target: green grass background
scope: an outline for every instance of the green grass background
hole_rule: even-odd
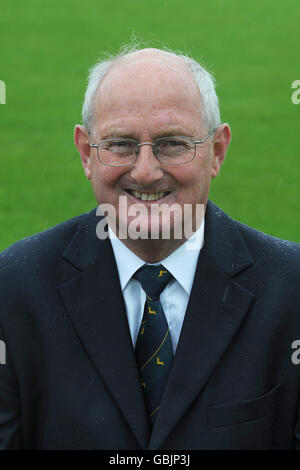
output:
[[[84,0],[19,1],[10,0],[1,4],[0,21],[0,79],[5,81],[7,88],[6,105],[0,105],[0,251],[17,240],[89,210],[96,205],[89,182],[85,179],[77,151],[73,143],[73,127],[81,118],[81,105],[86,84],[87,70],[104,51],[116,52],[123,43],[129,42],[133,30],[137,37],[157,47],[164,45],[190,53],[204,63],[216,75],[222,120],[230,124],[232,131],[232,142],[220,174],[212,185],[211,198],[234,218],[275,236],[300,242],[299,190],[300,172],[299,137],[300,107],[291,103],[291,83],[300,78],[300,35],[299,30],[300,0],[243,2],[236,0],[184,1],[176,0]]]

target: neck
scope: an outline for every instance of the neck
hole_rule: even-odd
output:
[[[184,237],[183,239],[163,240],[142,239],[134,240],[126,239],[122,240],[125,246],[129,249],[140,258],[149,263],[155,263],[160,261],[164,259],[168,256],[173,252],[187,240]]]

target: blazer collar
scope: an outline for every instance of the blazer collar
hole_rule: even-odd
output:
[[[221,270],[227,277],[232,277],[253,264],[253,259],[241,234],[237,227],[237,223],[234,221],[217,206],[208,200],[205,216],[205,242],[203,248],[203,252],[213,264]]]
[[[88,213],[83,215],[75,234],[65,249],[62,256],[69,263],[79,270],[84,271],[90,264],[94,264],[99,257],[101,257],[101,253],[107,246],[107,240],[101,240],[98,238],[96,233],[97,225],[100,221],[100,217],[96,215],[97,207]]]

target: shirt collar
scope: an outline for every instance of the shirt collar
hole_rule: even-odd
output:
[[[145,264],[145,261],[140,258],[131,251],[114,233],[108,225],[109,238],[111,242],[116,262],[120,280],[122,291],[124,290],[127,284],[133,275],[139,268]]]
[[[198,230],[185,242],[166,258],[155,264],[163,264],[189,295],[191,291],[199,255],[201,249],[204,243],[204,218],[202,223]],[[117,238],[113,231],[108,226],[108,230],[115,258],[119,275],[122,292],[131,278],[136,271],[146,263],[131,251],[121,240]]]
[[[202,223],[198,230],[193,235],[166,258],[160,262],[174,277],[185,290],[188,295],[190,295],[193,283],[200,251],[204,243],[204,218]]]

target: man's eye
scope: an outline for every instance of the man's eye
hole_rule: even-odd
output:
[[[190,146],[189,142],[186,142],[182,140],[178,139],[170,139],[158,142],[157,146],[158,148],[161,152],[166,151],[174,152],[177,153],[184,152],[188,150],[189,150]]]
[[[111,142],[108,142],[106,148],[108,150],[111,152],[116,153],[129,153],[133,151],[135,146],[134,145],[133,143],[124,141],[115,141]]]

